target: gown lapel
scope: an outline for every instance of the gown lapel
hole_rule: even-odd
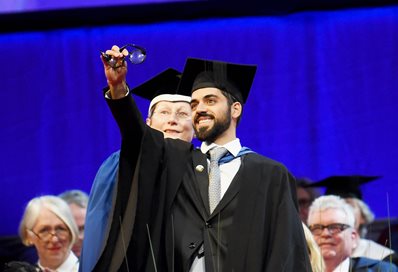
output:
[[[219,203],[214,210],[210,217],[210,219],[214,217],[216,215],[232,201],[239,191],[240,189],[241,183],[242,177],[241,179],[242,172],[242,168],[243,164],[242,163],[237,173],[233,179],[230,185],[222,198]]]
[[[193,155],[193,166],[195,179],[196,181],[194,185],[198,187],[199,188],[200,196],[200,200],[201,204],[197,203],[201,207],[197,207],[201,210],[205,210],[208,216],[209,212],[208,189],[208,181],[207,158],[205,154],[204,154],[199,150],[197,150]]]

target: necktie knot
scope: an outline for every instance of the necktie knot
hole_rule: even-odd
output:
[[[229,151],[226,148],[222,147],[215,147],[209,151],[210,157],[210,162],[213,163],[218,163],[218,161]]]

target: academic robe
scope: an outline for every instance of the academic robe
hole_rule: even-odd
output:
[[[80,258],[80,262],[79,271],[91,271],[97,262],[104,247],[105,239],[102,238],[108,236],[108,234],[111,223],[113,203],[115,199],[116,188],[119,164],[120,150],[110,155],[101,165],[96,175],[90,192],[85,221],[85,233]]]
[[[161,133],[146,126],[131,96],[130,95],[118,100],[106,100],[121,131],[122,139],[119,166],[119,175],[110,231],[104,239],[106,245],[93,271],[189,271],[192,262],[203,245],[207,272],[218,271],[311,271],[305,239],[297,210],[294,179],[282,164],[254,153],[243,155],[241,166],[227,191],[213,213],[209,214],[208,198],[207,194],[208,180],[206,155],[196,149],[189,143],[179,140],[165,139]]]
[[[397,267],[392,263],[391,263],[384,261],[376,260],[363,257],[357,257],[355,258],[351,258],[350,261],[350,271],[355,272],[395,272],[397,271]]]

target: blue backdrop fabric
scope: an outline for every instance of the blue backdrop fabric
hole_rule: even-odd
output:
[[[381,179],[363,186],[364,198],[378,217],[398,216],[398,207],[396,173],[397,169],[398,109],[398,5],[344,10],[303,12],[280,16],[202,19],[144,24],[102,26],[0,34],[1,66],[0,118],[1,132],[0,186],[1,190],[0,207],[3,220],[0,226],[0,235],[17,233],[17,227],[25,205],[33,197],[44,194],[58,194],[67,189],[81,189],[89,192],[96,172],[104,159],[119,148],[120,140],[119,131],[102,97],[102,89],[106,84],[99,52],[116,44],[135,43],[146,48],[148,52],[147,60],[143,64],[129,67],[128,82],[133,87],[169,66],[182,70],[187,57],[205,58],[258,65],[258,70],[238,132],[242,144],[261,154],[283,162],[295,176],[304,176],[317,180],[331,175],[348,174],[381,175]],[[144,115],[149,102],[137,99]]]

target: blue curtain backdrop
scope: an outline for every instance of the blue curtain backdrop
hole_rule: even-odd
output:
[[[104,101],[101,90],[106,84],[98,51],[108,49],[114,44],[136,43],[147,48],[148,54],[146,62],[141,65],[129,66],[128,82],[131,86],[140,83],[167,67],[182,69],[187,57],[206,58],[258,65],[258,70],[238,132],[241,142],[262,154],[282,162],[297,176],[304,176],[317,180],[331,175],[358,174],[384,176],[379,180],[363,186],[364,198],[379,218],[398,215],[398,188],[396,175],[398,152],[398,108],[398,6],[388,6],[330,11],[310,11],[278,16],[203,19],[145,24],[89,27],[0,34],[1,66],[0,116],[1,132],[0,186],[1,190],[0,206],[2,217],[0,235],[15,234],[24,207],[29,199],[42,194],[58,194],[65,190],[78,188],[89,192],[96,171],[104,159],[119,147],[120,139],[118,129]],[[141,111],[146,112],[147,102],[139,100]]]

